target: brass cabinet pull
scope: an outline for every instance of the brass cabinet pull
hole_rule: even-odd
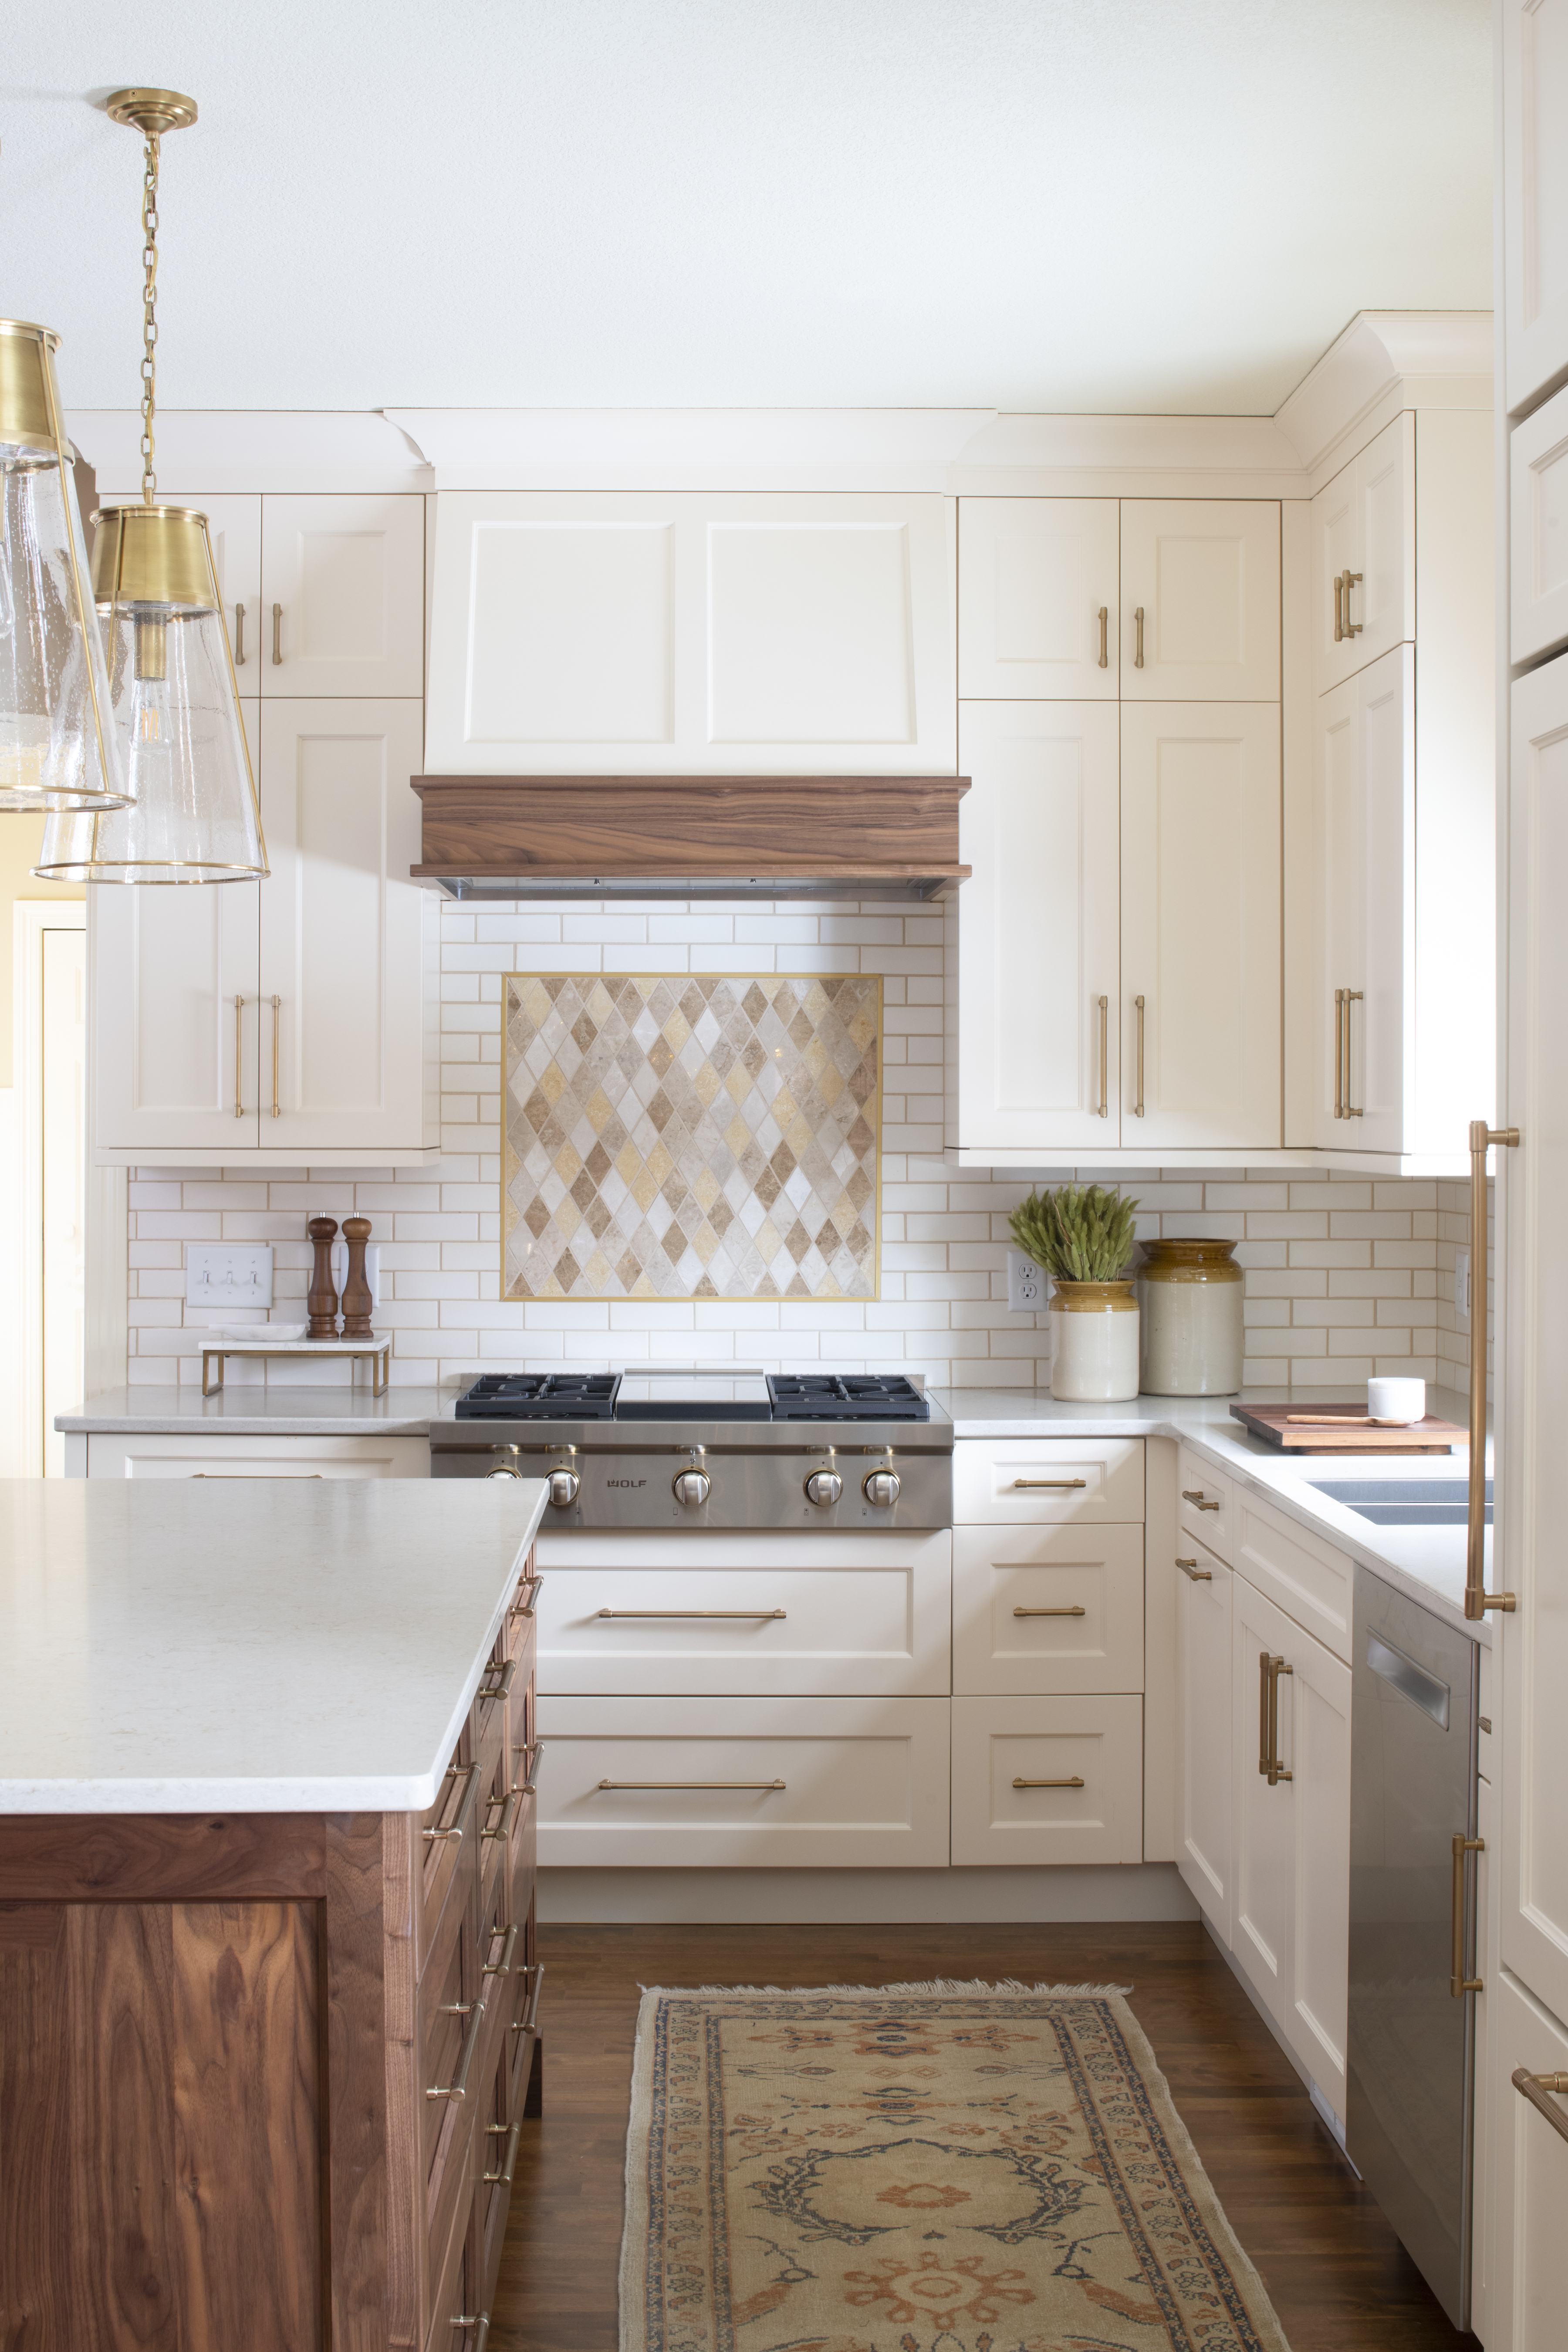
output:
[[[1102,605],[1097,609],[1100,635],[1100,647],[1097,665],[1103,669],[1108,668],[1108,606]]]
[[[1352,1100],[1352,1005],[1364,1001],[1363,991],[1348,990],[1342,991],[1343,1051],[1343,1117],[1349,1119],[1363,1117],[1363,1107],[1354,1107]]]
[[[1343,625],[1345,637],[1351,639],[1363,632],[1363,625],[1355,623],[1351,619],[1351,593],[1352,585],[1362,583],[1363,577],[1362,573],[1347,570],[1343,575]]]
[[[1199,1568],[1195,1558],[1190,1559],[1177,1557],[1174,1563],[1192,1581],[1213,1581],[1212,1572]]]
[[[446,1828],[433,1827],[425,1829],[422,1833],[425,1840],[431,1843],[446,1840],[460,1842],[464,1834],[460,1817],[467,1810],[468,1799],[477,1779],[478,1767],[475,1763],[463,1768],[464,1794],[458,1804],[459,1822],[457,1825]]]
[[[1335,643],[1342,642],[1344,634],[1342,611],[1342,601],[1343,586],[1343,574],[1335,574],[1333,582],[1333,638]]]
[[[237,994],[235,998],[235,1117],[239,1119],[245,1116],[242,1096],[242,1019],[244,996]]]
[[[536,1961],[524,1974],[531,1977],[531,1995],[528,2008],[521,2019],[513,2021],[510,2031],[522,2033],[532,2032],[535,2028],[545,1964]]]
[[[512,2184],[519,2150],[521,2125],[520,2119],[509,2125],[493,2125],[487,2127],[487,2135],[505,2138],[506,2147],[501,2165],[496,2171],[483,2171],[482,2179],[486,2185],[502,2185],[510,2188]]]
[[[476,1695],[479,1702],[492,1702],[504,1699],[510,1695],[516,1672],[516,1660],[509,1659],[499,1669],[492,1664],[486,1667],[487,1674],[499,1674],[499,1680],[491,1686],[480,1688]]]
[[[1200,1488],[1194,1490],[1182,1490],[1182,1498],[1193,1504],[1201,1512],[1219,1512],[1221,1508],[1220,1501],[1205,1499],[1205,1490]]]
[[[1013,1483],[1014,1490],[1038,1489],[1081,1489],[1087,1486],[1087,1480],[1079,1475],[1063,1478],[1016,1477]]]
[[[1479,1992],[1485,1989],[1483,1979],[1465,1976],[1465,1932],[1466,1855],[1485,1851],[1485,1840],[1466,1837],[1456,1832],[1452,1839],[1452,1946],[1450,1997],[1458,1999],[1469,1992]]]
[[[1135,645],[1134,667],[1141,669],[1144,667],[1144,608],[1141,605],[1134,610],[1135,630]]]
[[[1470,1123],[1470,1353],[1468,1492],[1467,1569],[1464,1611],[1467,1620],[1479,1622],[1489,1608],[1510,1614],[1517,1606],[1512,1592],[1484,1592],[1488,1294],[1488,1232],[1486,1161],[1489,1146],[1512,1150],[1521,1144],[1518,1127],[1493,1129],[1483,1119]]]
[[[1344,1060],[1343,1019],[1343,989],[1335,989],[1334,993],[1334,1089],[1333,1116],[1338,1120],[1344,1117],[1343,1075]]]
[[[500,1960],[497,1963],[485,1963],[481,1970],[482,1976],[505,1978],[511,1973],[515,1948],[519,1933],[519,1927],[514,1924],[506,1928]]]
[[[597,1785],[598,1790],[674,1790],[779,1791],[785,1790],[786,1782],[782,1779],[745,1782],[707,1781],[679,1782],[650,1781],[625,1782],[603,1778]]]
[[[1084,1617],[1088,1612],[1082,1604],[1030,1607],[1016,1606],[1013,1611],[1014,1619],[1050,1617]]]
[[[750,1610],[658,1609],[617,1609],[603,1607],[596,1612],[598,1619],[711,1619],[772,1621],[785,1620],[787,1613],[784,1608]]]
[[[244,625],[246,617],[246,605],[237,603],[235,609],[236,620],[234,658],[237,667],[245,666],[247,657],[244,648]]]
[[[488,1826],[480,1832],[482,1840],[506,1843],[510,1838],[514,1824],[521,1791],[510,1788],[500,1805],[500,1820],[494,1827]]]
[[[1268,1776],[1270,1763],[1270,1713],[1269,1709],[1270,1658],[1267,1651],[1259,1652],[1259,1722],[1258,1770],[1260,1776]]]
[[[280,998],[275,994],[271,997],[272,1021],[272,1115],[275,1119],[281,1116],[279,1079],[279,1018]]]
[[[281,647],[281,632],[283,607],[279,602],[272,604],[272,662],[274,666],[281,666],[283,658]]]
[[[520,1581],[516,1596],[509,1611],[509,1619],[516,1617],[531,1618],[535,1613],[537,1596],[544,1580],[542,1574],[531,1574]],[[525,1602],[522,1597],[525,1592],[529,1597]]]
[[[522,1782],[513,1784],[513,1792],[520,1796],[537,1796],[537,1771],[538,1759],[544,1751],[547,1742],[541,1739],[514,1747],[513,1754],[531,1759],[528,1765],[526,1777]]]
[[[1144,1097],[1145,1019],[1145,997],[1141,994],[1134,999],[1136,1020],[1136,1098],[1133,1116],[1142,1118],[1145,1115]]]
[[[426,2095],[428,2100],[448,2099],[459,2103],[466,2099],[468,2084],[484,2020],[485,2003],[482,1998],[468,2005],[469,2014],[457,2068],[450,2084],[426,2087]],[[460,2013],[460,2005],[454,2005],[452,2013]]]
[[[1075,1775],[1068,1778],[1051,1779],[1034,1779],[1015,1777],[1011,1785],[1017,1790],[1032,1789],[1082,1788],[1087,1784],[1082,1776]]]
[[[1109,1018],[1109,998],[1102,994],[1098,999],[1099,1026],[1100,1099],[1097,1115],[1102,1118],[1109,1117],[1108,1076]]]
[[[1293,1667],[1281,1656],[1263,1653],[1267,1712],[1265,1738],[1266,1759],[1263,1769],[1269,1787],[1293,1780],[1293,1772],[1284,1767],[1279,1754],[1279,1684],[1281,1676],[1293,1675]]]
[[[1510,2076],[1512,2085],[1543,2117],[1560,2137],[1568,2139],[1568,2116],[1552,2105],[1550,2094],[1561,2096],[1568,2094],[1568,2072],[1536,2074],[1521,2067],[1514,2070]]]
[[[457,2315],[450,2320],[450,2326],[455,2329],[475,2328],[476,2332],[474,2340],[473,2352],[485,2352],[490,2323],[490,2314],[487,2311],[478,2315]]]

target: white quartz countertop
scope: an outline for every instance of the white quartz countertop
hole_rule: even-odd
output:
[[[214,1482],[110,1480],[0,1481],[0,1813],[420,1811],[431,1804],[546,1503],[543,1482],[297,1481]]]
[[[271,1386],[236,1379],[206,1399],[195,1385],[136,1386],[105,1391],[89,1398],[79,1412],[57,1415],[54,1428],[66,1433],[187,1434],[205,1430],[226,1435],[341,1435],[384,1434],[425,1437],[433,1420],[451,1415],[452,1397],[430,1387],[392,1387],[376,1398],[369,1382],[352,1388],[346,1383],[317,1388],[281,1382]]]
[[[1178,1439],[1239,1485],[1247,1486],[1484,1646],[1491,1646],[1490,1627],[1463,1616],[1467,1535],[1464,1525],[1415,1528],[1376,1525],[1314,1488],[1310,1480],[1468,1478],[1468,1445],[1457,1441],[1453,1454],[1375,1455],[1355,1453],[1296,1455],[1268,1446],[1230,1416],[1235,1402],[1279,1403],[1279,1389],[1243,1391],[1238,1397],[1173,1398],[1142,1395],[1121,1404],[1058,1402],[1046,1391],[973,1389],[932,1390],[932,1396],[952,1418],[956,1440],[1005,1437],[1163,1437]],[[1460,1393],[1427,1385],[1428,1412],[1466,1427],[1468,1402]],[[1342,1387],[1293,1390],[1289,1400],[1294,1410],[1347,1399]],[[1490,1585],[1491,1532],[1487,1533],[1488,1581]]]

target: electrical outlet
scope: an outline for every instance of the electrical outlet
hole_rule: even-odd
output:
[[[214,1245],[192,1244],[187,1245],[185,1303],[189,1306],[225,1308],[270,1308],[273,1302],[273,1251],[270,1245]]]
[[[1007,1252],[1007,1305],[1009,1313],[1038,1313],[1046,1308],[1046,1275],[1039,1264],[1020,1252]]]
[[[1457,1318],[1468,1321],[1470,1316],[1470,1254],[1468,1248],[1458,1248],[1455,1256],[1455,1306]]]

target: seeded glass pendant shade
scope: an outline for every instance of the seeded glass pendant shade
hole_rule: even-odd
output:
[[[102,810],[122,806],[126,798],[112,727],[102,646],[93,611],[71,453],[64,436],[52,357],[58,340],[49,330],[26,322],[0,320],[0,811]]]
[[[103,624],[113,725],[132,799],[130,805],[100,814],[63,814],[47,823],[37,873],[47,878],[107,884],[201,884],[256,878],[268,873],[253,776],[204,514],[179,507],[142,505],[105,509],[97,518],[93,592]]]

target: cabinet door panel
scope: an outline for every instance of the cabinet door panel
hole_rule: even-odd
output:
[[[1504,257],[1507,401],[1512,410],[1568,371],[1568,142],[1563,135],[1568,118],[1568,0],[1504,0],[1502,10]]]
[[[961,803],[961,856],[975,869],[959,901],[960,979],[959,1140],[968,1147],[1080,1146],[1087,1152],[1118,1146],[1119,858],[1118,713],[1113,705],[967,703],[961,707],[961,761],[973,785]],[[1106,1049],[1104,1116],[1100,1086],[1101,996]]]
[[[1200,1544],[1180,1537],[1179,1550],[1208,1580],[1194,1581],[1177,1565],[1169,1571],[1176,1578],[1180,1799],[1178,1862],[1182,1875],[1227,1948],[1233,1941],[1232,1805],[1234,1724],[1231,1688],[1233,1571]],[[1163,1561],[1153,1572],[1166,1573]]]
[[[1280,1780],[1271,1788],[1261,1766],[1266,1748],[1262,1724],[1263,1658],[1288,1654],[1294,1627],[1239,1575],[1233,1582],[1232,1692],[1234,1838],[1233,1950],[1260,2004],[1288,2035],[1289,2032],[1291,1947],[1296,1876],[1296,1790],[1294,1781]],[[1285,1681],[1283,1738],[1289,1738],[1289,1682]]]
[[[1122,720],[1122,1137],[1140,1145],[1278,1147],[1280,1140],[1280,819],[1279,712],[1276,705],[1176,704],[1124,710]],[[1139,1111],[1138,997],[1143,998],[1142,1117]]]
[[[1363,576],[1351,584],[1345,617],[1355,633],[1347,639],[1355,668],[1364,667],[1415,634],[1415,414],[1405,410],[1379,435],[1355,459],[1359,560],[1350,567]]]
[[[962,698],[1115,699],[1120,663],[1118,500],[1112,499],[971,498],[959,501],[959,690]]]
[[[1076,1694],[1138,1691],[1143,1686],[1143,1530],[1139,1525],[1031,1529],[958,1528],[953,1537],[953,1689],[965,1693]]]
[[[1563,391],[1516,428],[1510,436],[1510,624],[1511,659],[1521,663],[1568,638],[1568,391]]]
[[[955,1865],[1132,1863],[1142,1859],[1142,1705],[1136,1696],[1067,1697],[955,1697],[952,1703],[952,1861]]]
[[[1364,569],[1361,562],[1356,461],[1352,458],[1312,499],[1313,556],[1314,675],[1319,693],[1331,689],[1351,675],[1356,666],[1355,641],[1345,636],[1342,625],[1342,580],[1345,571]]]
[[[266,608],[260,691],[266,696],[421,696],[424,684],[424,499],[420,495],[267,497],[263,509],[262,592]],[[282,607],[275,636],[273,605]]]
[[[1348,2030],[1351,1710],[1351,1670],[1310,1637],[1295,1632],[1284,1647],[1292,1674],[1282,1681],[1280,1752],[1295,1776],[1296,1841],[1289,2002],[1286,2030],[1298,2056],[1342,2120],[1346,2113],[1345,2057]]]
[[[1277,700],[1279,694],[1280,526],[1278,502],[1258,500],[1132,500],[1121,503],[1122,697],[1125,700]],[[1138,610],[1142,609],[1142,660],[1138,661]]]
[[[1487,2000],[1493,2175],[1489,2205],[1492,2226],[1488,2284],[1489,2305],[1486,2344],[1510,2347],[1510,2352],[1559,2352],[1568,2305],[1568,2236],[1562,2221],[1568,2205],[1568,2144],[1512,2083],[1517,2069],[1537,2076],[1568,2074],[1568,2030],[1527,1988],[1504,1972],[1489,1987]],[[1568,2117],[1562,2096],[1547,2094],[1549,2106]]]
[[[1321,901],[1323,967],[1319,985],[1320,1114],[1317,1139],[1321,1145],[1393,1152],[1402,1150],[1412,1072],[1407,1067],[1407,1021],[1415,940],[1415,823],[1414,649],[1403,645],[1320,702],[1318,771],[1323,810]],[[1352,992],[1343,1057],[1336,1046],[1336,990]],[[1342,1116],[1333,1116],[1337,1082]]]
[[[260,969],[266,1033],[263,1046],[263,1140],[271,1148],[419,1147],[423,1143],[424,935],[432,912],[427,896],[406,877],[419,853],[419,809],[408,782],[420,759],[419,706],[400,701],[269,703],[264,718],[260,791],[271,876],[262,891]]]

